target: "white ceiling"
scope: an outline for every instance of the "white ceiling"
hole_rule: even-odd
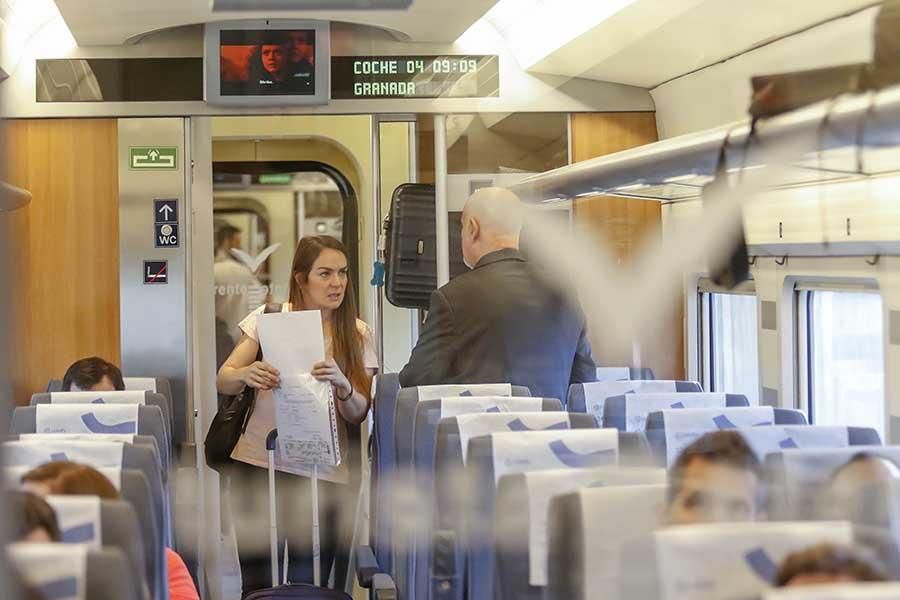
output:
[[[530,71],[616,82],[648,88],[670,79],[721,60],[767,40],[786,34],[821,20],[872,4],[870,0],[802,0],[791,2],[780,0],[756,0],[742,2],[737,0],[636,0],[635,2],[527,67]],[[840,55],[832,57],[834,63],[841,63]],[[771,71],[777,72],[780,66],[773,63]]]
[[[249,12],[245,13],[225,12],[212,13],[210,0],[54,0],[79,46],[104,45],[121,45],[144,33],[186,25],[236,19],[265,18],[308,18],[339,21],[373,26],[393,31],[414,42],[450,43],[454,41],[493,6],[497,0],[415,0],[408,11],[315,11]]]

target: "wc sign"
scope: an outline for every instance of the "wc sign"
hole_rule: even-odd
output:
[[[156,248],[174,248],[179,246],[179,224],[178,203],[178,199],[154,199],[154,244]]]

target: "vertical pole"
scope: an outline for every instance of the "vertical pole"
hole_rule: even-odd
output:
[[[319,511],[318,490],[318,471],[317,467],[314,463],[311,481],[312,508],[313,526],[313,554],[314,584],[317,588],[321,586],[321,559],[320,536]]]
[[[449,282],[449,242],[447,200],[447,158],[446,135],[446,115],[434,115],[435,173],[435,180],[436,192],[435,199],[437,284],[439,288]]]
[[[275,448],[267,449],[268,455],[268,489],[269,511],[269,530],[271,581],[273,587],[277,587],[279,582],[278,571],[279,567],[278,558],[277,513],[275,481],[276,476],[275,471]]]
[[[383,239],[382,224],[381,172],[380,149],[380,118],[374,114],[371,118],[371,135],[372,139],[371,152],[372,174],[372,195],[374,203],[374,217],[372,222],[374,246],[373,255],[376,261],[384,261],[385,240]],[[372,286],[374,298],[376,347],[379,364],[379,372],[384,372],[383,296],[382,289],[377,286]]]

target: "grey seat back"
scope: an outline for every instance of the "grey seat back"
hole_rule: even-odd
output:
[[[85,543],[95,549],[106,547],[120,548],[127,557],[131,566],[133,575],[142,585],[147,585],[152,598],[157,598],[157,584],[152,567],[152,563],[147,559],[136,513],[131,504],[122,500],[105,500],[92,496],[49,496],[45,499],[53,508],[56,513],[62,535],[62,541],[66,543]]]
[[[618,431],[613,429],[571,430],[500,433],[472,438],[469,443],[466,462],[467,493],[473,502],[467,507],[463,541],[467,552],[466,566],[467,598],[486,598],[493,595],[495,566],[493,549],[497,482],[505,475],[562,468],[584,468],[618,464]]]
[[[416,406],[420,401],[460,396],[469,397],[495,397],[530,396],[530,392],[525,387],[502,384],[478,384],[468,385],[462,384],[423,386],[400,389],[397,396],[394,419],[392,426],[394,452],[393,479],[399,486],[407,486],[412,481],[413,441]],[[392,530],[390,537],[392,541],[392,571],[399,586],[400,593],[404,594],[406,590],[405,582],[409,581],[410,573],[409,556],[405,532],[397,533]],[[397,494],[392,494],[392,514],[389,518],[394,524],[401,516],[400,507],[396,500]]]
[[[629,367],[597,367],[596,372],[598,381],[635,380],[652,380],[656,378],[651,368]]]
[[[623,546],[651,533],[662,524],[667,486],[661,483],[650,483],[615,487],[583,488],[577,491],[555,496],[551,499],[547,516],[548,539],[547,584],[544,597],[550,599],[619,598],[618,590],[625,565],[619,559]]]
[[[653,533],[655,552],[645,558],[656,559],[656,582],[662,598],[688,598],[688,590],[716,590],[710,597],[716,599],[757,597],[773,585],[778,566],[789,554],[822,543],[829,543],[842,546],[852,545],[855,539],[853,527],[848,522],[755,522],[682,526],[663,529]]]
[[[399,514],[415,514],[416,518],[403,526],[407,539],[406,543],[410,550],[407,557],[408,570],[407,597],[422,597],[428,591],[431,562],[431,551],[433,512],[436,500],[434,496],[434,465],[437,431],[442,415],[453,414],[456,422],[464,416],[484,418],[485,432],[507,430],[511,427],[530,428],[541,428],[554,426],[591,427],[593,423],[584,419],[571,419],[563,412],[559,400],[537,398],[501,399],[495,406],[493,402],[482,403],[483,398],[450,398],[442,400],[421,401],[416,407],[416,423],[414,437],[414,484],[415,494],[400,494],[398,500],[403,508]],[[513,408],[525,408],[535,412],[506,412]],[[403,498],[412,501],[409,505],[404,506]]]
[[[168,465],[164,464],[155,438],[151,436],[126,434],[8,434],[0,437],[0,441],[50,442],[61,441],[114,441],[128,443],[141,447],[149,448],[152,452],[156,461],[160,466],[160,471],[163,477],[167,479],[169,472]]]
[[[373,381],[373,406],[372,410],[373,428],[371,439],[371,499],[370,503],[371,527],[370,543],[379,567],[385,572],[391,572],[392,567],[391,560],[390,527],[391,487],[389,482],[393,475],[395,454],[393,443],[393,425],[399,386],[398,373],[377,374]]]
[[[9,432],[15,434],[40,433],[99,433],[148,435],[155,438],[164,464],[171,464],[170,442],[168,438],[163,415],[158,406],[100,405],[81,406],[73,405],[38,405],[25,407],[15,407]],[[38,431],[39,414],[54,416],[53,427],[43,427],[43,431]],[[132,409],[136,413],[123,418],[122,414]]]
[[[659,465],[670,465],[680,453],[682,449],[707,432],[723,429],[756,429],[785,423],[790,424],[785,426],[803,427],[807,421],[800,411],[762,406],[752,407],[730,407],[715,409],[685,409],[663,410],[652,413],[647,417],[647,438],[655,459]],[[761,432],[761,436],[770,435]]]
[[[595,469],[571,469],[542,471],[504,476],[499,482],[496,504],[496,533],[495,556],[497,589],[502,600],[542,600],[547,582],[547,570],[550,559],[556,557],[559,550],[549,550],[549,506],[554,499],[584,488],[593,490],[601,487],[605,493],[612,486],[663,488],[657,501],[662,504],[667,476],[665,469],[645,468],[600,467]],[[621,511],[609,510],[607,518],[596,525],[603,526],[612,531],[603,535],[609,539],[610,534],[620,533],[635,521],[635,514],[642,505],[629,495],[622,503],[626,509]],[[573,544],[578,543],[583,532],[579,531],[566,539]],[[638,523],[656,522],[642,512]],[[573,565],[565,565],[566,579],[571,579]],[[604,597],[598,589],[595,597]]]
[[[124,553],[119,548],[105,548],[98,550],[89,550],[85,547],[62,544],[13,544],[9,549],[9,556],[24,580],[33,586],[46,600],[143,600],[139,582],[129,575],[129,563]]]
[[[574,384],[570,386],[568,394],[567,409],[571,412],[590,413],[600,420],[601,427],[603,425],[604,409],[605,403],[608,398],[625,394],[640,393],[662,393],[675,392],[682,393],[703,391],[699,383],[690,381],[640,379],[638,380],[607,380],[588,383]]]
[[[169,439],[173,440],[174,421],[171,400],[167,397],[159,393],[140,390],[129,390],[125,391],[77,392],[62,392],[40,393],[33,394],[30,401],[31,406],[42,404],[139,404],[149,406],[158,406],[163,414],[166,433]]]
[[[645,431],[647,416],[653,412],[666,409],[688,409],[742,407],[749,406],[749,402],[745,395],[718,393],[695,392],[667,393],[650,393],[641,392],[632,394],[624,394],[607,398],[604,404],[603,422],[605,427],[611,427],[624,431]]]

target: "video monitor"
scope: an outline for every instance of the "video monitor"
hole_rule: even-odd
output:
[[[212,104],[255,106],[275,105],[282,106],[327,103],[329,98],[330,46],[327,23],[313,21],[246,21],[206,25],[206,53],[205,57],[206,101]]]

